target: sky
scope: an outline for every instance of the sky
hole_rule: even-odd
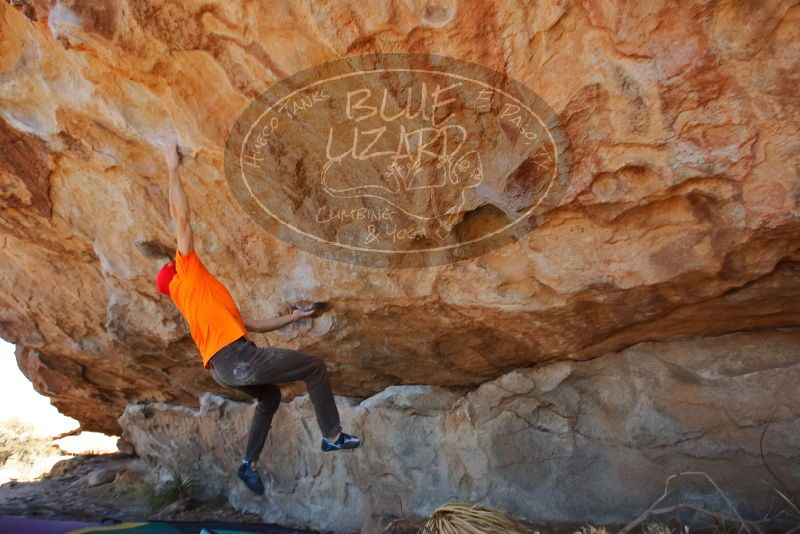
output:
[[[31,383],[18,368],[14,352],[14,345],[0,339],[0,424],[15,417],[34,425],[34,433],[43,436],[54,436],[76,428],[80,425],[77,420],[63,415],[51,404],[49,398],[38,394]],[[73,454],[92,449],[103,452],[116,452],[116,438],[93,432],[84,432],[76,436],[61,439],[56,443]]]

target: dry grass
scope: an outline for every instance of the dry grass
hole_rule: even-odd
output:
[[[22,464],[33,464],[37,458],[44,456],[57,456],[62,454],[60,448],[52,444],[51,439],[35,435],[33,426],[19,419],[15,418],[3,422],[0,426],[0,467],[13,459]]]
[[[418,534],[530,534],[531,531],[502,511],[497,509],[478,504],[454,503],[446,503],[435,510],[432,516],[418,532]]]
[[[113,489],[115,497],[143,497],[148,486],[145,480],[134,471],[127,469],[121,469],[117,474],[113,482]]]
[[[17,418],[0,421],[0,484],[10,480],[27,481],[37,480],[45,476],[56,462],[69,456],[62,449],[52,442],[51,438],[35,434],[33,426]]]

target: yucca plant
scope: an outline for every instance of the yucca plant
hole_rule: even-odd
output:
[[[151,513],[153,513],[178,500],[189,497],[193,497],[197,486],[197,479],[187,475],[176,469],[171,469],[171,478],[159,487],[153,484],[148,484],[145,486],[144,493],[145,500]]]
[[[530,530],[501,510],[479,504],[457,503],[446,503],[435,510],[433,514],[417,534],[530,534]]]

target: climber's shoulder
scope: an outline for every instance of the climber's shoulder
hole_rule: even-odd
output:
[[[179,275],[187,275],[198,274],[206,272],[205,267],[199,257],[196,250],[193,248],[187,253],[181,254],[180,249],[176,249],[175,260],[176,266],[176,270]]]

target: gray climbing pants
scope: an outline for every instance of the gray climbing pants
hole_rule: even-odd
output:
[[[249,431],[244,458],[253,464],[258,460],[266,440],[274,414],[280,405],[281,393],[277,384],[299,380],[305,381],[321,432],[327,437],[336,435],[341,429],[339,415],[330,385],[324,360],[316,356],[289,349],[272,347],[258,347],[252,342],[242,337],[220,349],[209,361],[212,378],[222,386],[239,390],[257,400]]]

